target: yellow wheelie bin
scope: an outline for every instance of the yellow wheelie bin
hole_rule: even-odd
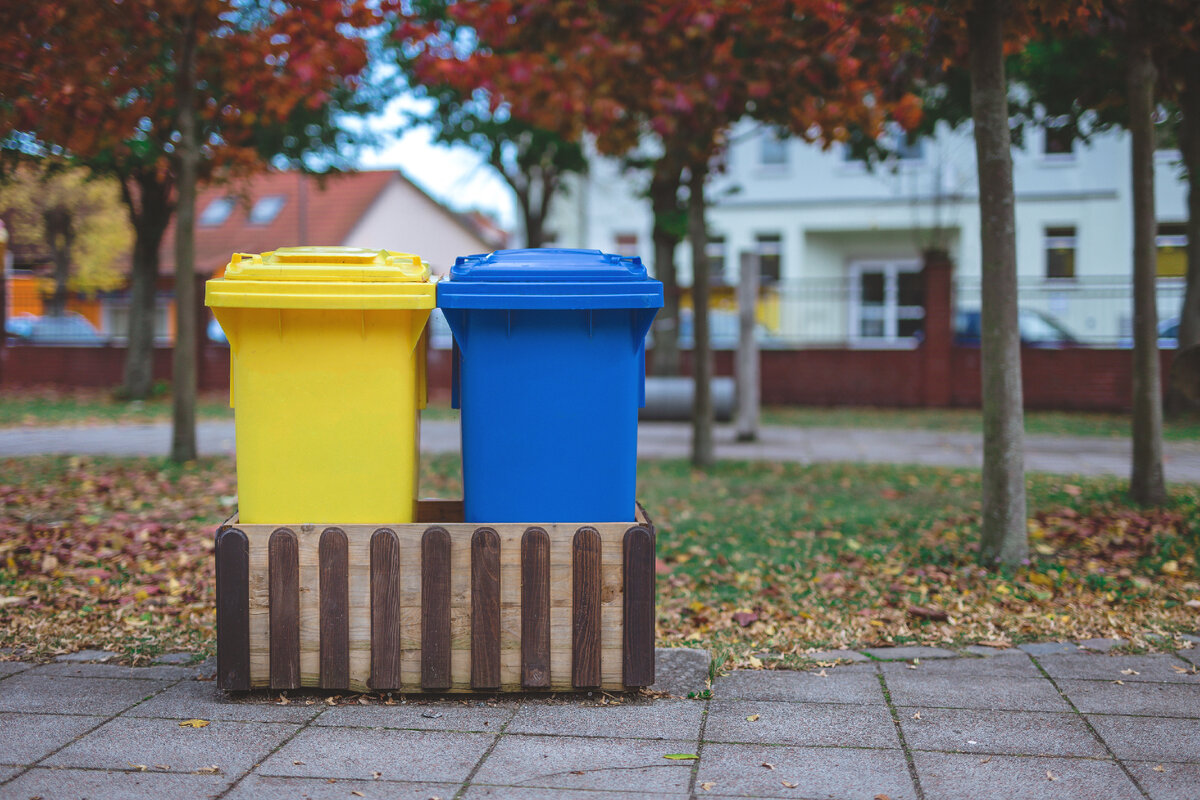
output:
[[[236,442],[240,521],[247,524],[404,523],[413,521],[418,482],[419,414],[426,398],[424,330],[436,299],[428,265],[413,254],[342,247],[290,247],[259,254],[234,254],[222,278],[207,281],[206,300],[226,334],[231,348],[230,402],[235,411]]]

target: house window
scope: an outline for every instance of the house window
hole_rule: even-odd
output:
[[[212,200],[200,215],[198,219],[198,225],[202,227],[216,227],[222,225],[229,217],[235,206],[235,200],[231,197],[219,197]]]
[[[897,134],[895,150],[899,159],[903,161],[919,161],[924,159],[924,138],[916,135],[910,135],[902,131]]]
[[[282,195],[273,195],[263,197],[257,201],[251,211],[248,219],[251,224],[266,225],[274,221],[284,206],[286,198]]]
[[[760,138],[760,164],[769,167],[777,167],[786,165],[788,161],[787,140],[779,137],[775,131],[766,130]]]
[[[756,252],[759,258],[760,272],[760,278],[764,283],[777,282],[781,279],[782,271],[782,240],[780,234],[761,234],[756,237]]]
[[[102,308],[102,318],[103,332],[116,341],[123,342],[127,341],[129,330],[129,312],[130,302],[128,297],[119,297],[104,301]],[[170,341],[173,334],[168,299],[158,296],[155,304],[153,325],[155,341],[161,343]]]
[[[621,256],[630,257],[636,257],[638,254],[638,238],[637,234],[631,233],[615,234],[615,252]]]
[[[1184,223],[1159,223],[1156,239],[1157,259],[1156,275],[1161,278],[1182,278],[1186,276],[1187,268],[1187,260],[1186,256],[1187,242],[1186,227]]]
[[[851,281],[850,335],[852,340],[868,343],[901,343],[914,340],[923,329],[924,315],[924,285],[919,262],[914,260],[860,262],[850,265]]]
[[[1046,279],[1074,279],[1076,275],[1076,227],[1049,227],[1045,229]]]
[[[1043,155],[1058,158],[1072,158],[1075,137],[1073,129],[1068,125],[1068,118],[1064,116],[1049,119],[1045,122],[1043,141]]]
[[[723,283],[725,279],[726,261],[726,239],[721,236],[709,236],[705,250],[708,262],[710,281],[715,284]]]

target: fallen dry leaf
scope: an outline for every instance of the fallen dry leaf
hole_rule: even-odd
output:
[[[988,763],[992,760],[992,756],[988,756],[980,761],[979,764],[984,764]]]
[[[291,763],[293,763],[293,765],[305,765],[305,762],[304,762],[300,760],[295,760]]]
[[[914,605],[910,605],[907,610],[908,614],[915,618],[936,621],[946,621],[949,616],[947,612],[942,610],[925,606]]]
[[[209,721],[201,719],[189,719],[179,723],[179,727],[196,728],[202,728],[210,725]]]
[[[1047,779],[1051,781],[1055,781],[1059,780],[1058,776],[1055,776],[1050,770],[1046,770],[1046,775]]]
[[[1122,675],[1140,675],[1140,672],[1132,669],[1125,669],[1120,671]]]
[[[350,793],[355,796],[361,797],[365,797],[365,794],[360,791],[354,790],[353,789]]]
[[[199,774],[216,774],[220,772],[220,769],[218,765],[211,765],[206,767],[202,767],[195,770],[194,773]]]
[[[799,784],[791,782],[785,780],[781,780],[781,785],[787,788],[797,788]]]
[[[912,715],[912,719],[915,720],[921,720],[921,713],[918,711]]]
[[[746,717],[746,720],[750,722],[754,722],[760,719],[761,715],[759,714],[753,714]]]
[[[695,760],[699,758],[699,756],[695,754],[667,754],[662,757],[669,760]]]
[[[710,782],[704,782],[700,784],[700,788],[705,791],[709,791],[716,786],[715,782],[708,781]]]
[[[130,768],[134,769],[134,770],[143,772],[148,770],[148,766],[143,764],[139,764],[129,763]]]
[[[372,774],[373,779],[378,780],[382,778],[382,772],[378,771],[373,771]]]
[[[744,628],[749,626],[759,619],[758,613],[753,612],[738,611],[732,615],[733,620],[740,626]]]
[[[1118,679],[1113,681],[1114,684],[1119,685],[1125,685],[1123,680]]]
[[[775,770],[775,765],[767,762],[763,762],[759,765],[769,770]]]
[[[1161,764],[1159,764],[1154,767],[1153,766],[1153,771],[1160,772],[1165,772],[1165,767]]]
[[[892,800],[890,796],[881,792],[880,794],[875,795],[873,800]]]

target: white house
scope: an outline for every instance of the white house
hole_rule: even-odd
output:
[[[769,129],[747,123],[735,128],[725,173],[715,178],[709,190],[710,260],[714,278],[735,285],[740,252],[758,252],[766,290],[760,316],[784,342],[892,346],[911,345],[921,326],[920,252],[934,244],[945,246],[956,266],[956,305],[961,312],[979,308],[980,236],[974,143],[969,126],[957,131],[942,125],[936,136],[905,148],[902,159],[870,170],[839,144],[826,149],[794,140],[779,141]],[[1085,343],[1110,344],[1129,334],[1131,257],[1130,139],[1124,131],[1098,135],[1089,145],[1031,129],[1022,149],[1014,149],[1017,243],[1022,306],[1041,311]],[[555,205],[548,227],[558,244],[616,251],[652,260],[651,219],[648,201],[642,199],[646,176],[623,174],[615,161],[594,156],[589,175],[571,181],[567,195]],[[1159,225],[1160,319],[1177,318],[1184,274],[1185,187],[1176,150],[1157,153],[1156,202]],[[681,284],[690,284],[689,252],[680,246]],[[716,306],[731,302],[732,291],[716,292]]]

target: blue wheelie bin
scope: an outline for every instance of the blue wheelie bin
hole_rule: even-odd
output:
[[[644,405],[645,335],[663,301],[662,283],[649,278],[641,260],[593,250],[529,249],[460,257],[437,289],[438,301],[457,344],[452,404],[461,410],[465,519],[469,522],[614,522],[634,519],[638,407]]]

